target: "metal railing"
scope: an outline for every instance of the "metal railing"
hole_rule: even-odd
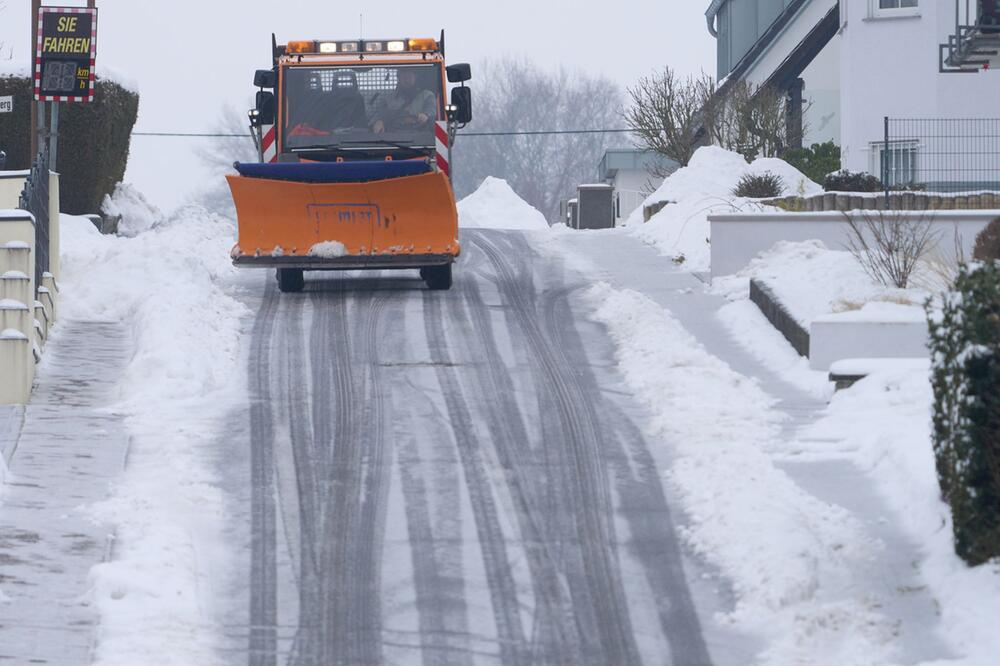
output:
[[[1000,118],[958,119],[903,119],[885,118],[884,139],[871,145],[871,172],[879,174],[886,190],[917,190],[948,193],[953,192],[1000,191]]]
[[[1000,0],[955,0],[955,27],[947,42],[939,46],[939,68],[942,73],[972,73],[1000,63]]]
[[[47,148],[42,148],[32,166],[19,200],[19,208],[29,212],[34,216],[35,228],[35,288],[41,287],[44,274],[49,271],[49,179],[50,175],[49,164],[49,156]]]

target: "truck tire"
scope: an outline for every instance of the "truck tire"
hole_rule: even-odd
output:
[[[276,276],[280,291],[286,293],[295,293],[302,292],[305,284],[304,279],[304,271],[301,269],[295,269],[290,268],[286,269],[277,269]]]
[[[421,276],[430,290],[449,290],[453,284],[452,271],[452,264],[440,266],[423,267],[420,272]]]

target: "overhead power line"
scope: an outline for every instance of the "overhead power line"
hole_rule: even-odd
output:
[[[458,136],[467,137],[487,137],[520,136],[565,135],[632,133],[634,130],[618,128],[614,129],[557,130],[524,131],[510,132],[459,132]],[[132,136],[157,137],[193,138],[251,138],[251,134],[213,133],[160,132],[133,132]]]

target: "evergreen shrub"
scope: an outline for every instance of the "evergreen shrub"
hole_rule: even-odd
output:
[[[823,181],[824,190],[828,192],[878,192],[884,189],[880,179],[870,174],[863,172],[852,172],[848,170],[843,170],[830,174]]]
[[[822,183],[828,175],[840,169],[841,161],[841,148],[831,141],[820,144],[814,144],[809,148],[793,149],[783,155],[783,159],[791,165],[795,167],[815,183]]]
[[[942,311],[930,317],[932,364],[932,382],[934,390],[933,443],[941,491],[952,510],[956,553],[969,564],[978,565],[1000,556],[1000,264],[991,261],[978,265],[961,267],[953,293],[944,297]]]
[[[974,249],[974,258],[978,261],[993,261],[1000,260],[1000,217],[990,223],[977,237]]]
[[[137,117],[139,95],[114,82],[98,78],[95,89],[95,101],[89,104],[63,103],[60,109],[60,133],[58,163],[50,168],[60,173],[60,202],[62,212],[73,214],[97,213],[103,200],[124,177],[129,153],[131,133]],[[0,96],[13,96],[14,113],[7,115],[0,124],[0,150],[5,150],[8,156],[6,168],[10,170],[30,169],[33,157],[30,153],[31,135],[30,107],[34,103],[31,79],[20,77],[0,77]]]
[[[747,174],[742,177],[732,192],[733,196],[747,198],[769,198],[781,196],[785,186],[783,180],[777,175],[770,172],[764,172],[760,174]]]

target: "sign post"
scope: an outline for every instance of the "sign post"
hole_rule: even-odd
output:
[[[90,103],[94,100],[97,35],[97,10],[92,1],[88,7],[38,7],[37,20],[34,84],[34,99],[39,103],[38,118],[39,146],[44,136],[44,106],[47,101],[52,103],[50,126],[50,163],[56,171],[59,103],[76,102]]]

